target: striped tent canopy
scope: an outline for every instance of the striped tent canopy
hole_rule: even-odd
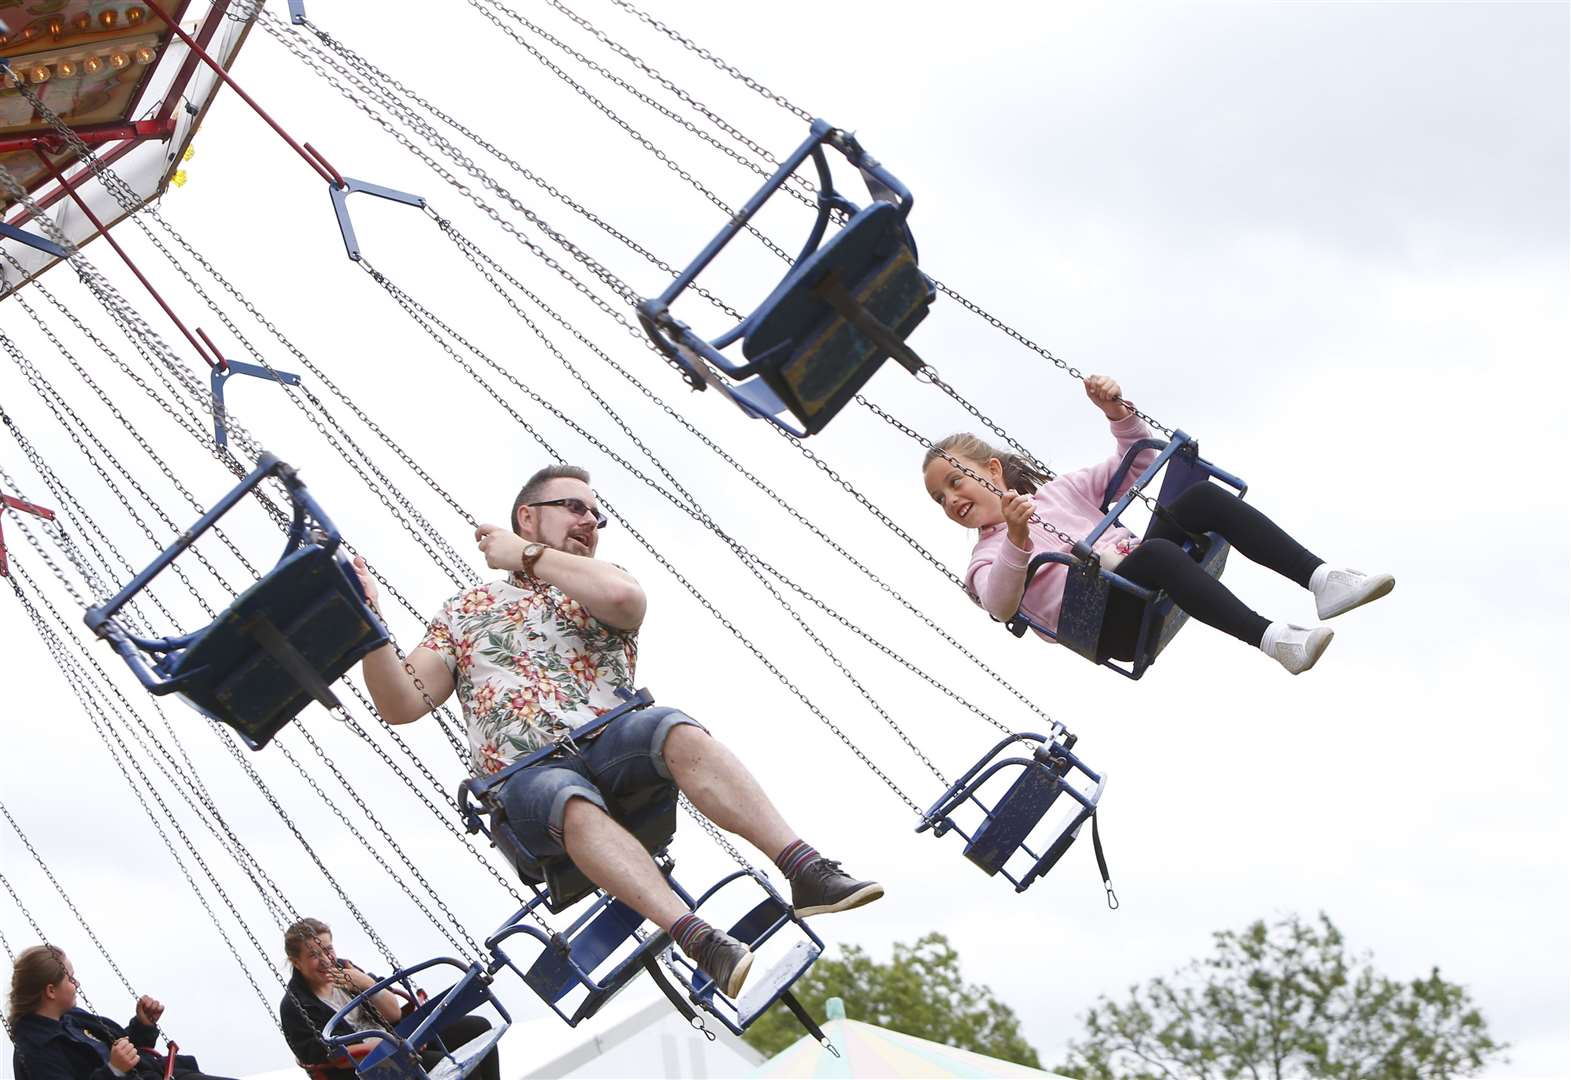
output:
[[[838,997],[826,1001],[826,1020],[822,1030],[838,1053],[838,1057],[806,1035],[759,1067],[752,1075],[761,1077],[888,1078],[965,1077],[1055,1077],[1050,1073],[846,1018],[843,1002]]]

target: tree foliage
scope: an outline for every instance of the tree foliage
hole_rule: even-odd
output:
[[[841,944],[838,958],[822,957],[791,989],[810,1014],[822,1020],[827,998],[843,998],[848,1018],[1040,1069],[1038,1054],[1020,1033],[1018,1019],[1012,1009],[995,999],[987,987],[963,982],[958,955],[941,933],[929,933],[913,945],[895,944],[891,963],[878,963],[857,946]],[[777,1004],[747,1030],[746,1041],[769,1056],[794,1043],[804,1032],[784,1005]]]
[[[1323,915],[1310,924],[1292,915],[1270,926],[1259,920],[1241,932],[1219,931],[1213,956],[1194,961],[1171,977],[1153,979],[1121,1005],[1104,997],[1087,1013],[1085,1039],[1070,1043],[1070,1060],[1059,1071],[1086,1080],[1288,1080],[1444,1080],[1475,1075],[1506,1048],[1489,1037],[1486,1023],[1463,987],[1444,981],[1436,968],[1426,977],[1402,983],[1375,972],[1367,955],[1350,956],[1336,927]]]

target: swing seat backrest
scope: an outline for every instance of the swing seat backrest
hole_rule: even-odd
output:
[[[836,309],[823,293],[826,281],[839,288],[898,339],[904,340],[925,317],[935,294],[933,283],[920,271],[903,213],[889,202],[875,202],[857,211],[843,228],[811,254],[798,262],[743,326],[743,355],[780,402],[801,421],[809,434],[816,433],[857,393],[889,354]]]
[[[467,1016],[483,1006],[494,1001],[481,968],[475,964],[454,985],[430,997],[404,1016],[394,1030],[405,1040],[415,1037],[422,1025],[428,1025],[427,1030],[436,1031],[452,1018]],[[445,1047],[438,1036],[425,1043],[426,1047],[448,1051],[440,1062],[422,1074],[433,1080],[457,1080],[470,1074],[501,1037],[507,1028],[493,1025],[485,1034],[459,1047]],[[430,1023],[433,1017],[437,1018],[437,1023]]]
[[[784,996],[822,954],[824,944],[806,923],[796,918],[788,902],[755,871],[739,870],[726,876],[691,903],[694,911],[702,914],[705,904],[733,883],[751,882],[762,890],[764,897],[727,928],[729,936],[748,945],[757,956],[769,940],[788,927],[795,927],[797,937],[788,948],[765,954],[774,956],[767,970],[756,963],[743,992],[734,1000],[725,997],[709,977],[700,972],[691,960],[673,953],[673,962],[686,973],[689,998],[703,1007],[734,1033],[740,1034]]]
[[[964,855],[990,876],[995,875],[1026,841],[1032,831],[1055,803],[1063,787],[1063,769],[1044,758],[1040,751],[1031,763],[1023,767],[1005,794],[999,798],[964,849]]]
[[[334,682],[370,651],[389,641],[386,630],[367,606],[347,564],[325,548],[311,544],[289,554],[183,648],[166,656],[157,666],[166,677],[165,692],[175,692],[206,715],[235,729],[252,749],[260,749],[313,699],[312,691],[300,681],[287,653],[292,651],[324,684]],[[287,644],[284,656],[275,645],[279,637]]]
[[[589,974],[594,984],[586,997],[576,1003],[573,1024],[592,1015],[639,973],[643,955],[656,955],[671,943],[663,932],[654,932],[613,968],[596,976],[595,972],[644,926],[643,917],[623,902],[607,897],[603,908],[585,923],[575,927],[565,939],[566,949],[546,948],[522,975],[524,982],[548,1004],[555,1005],[584,983],[578,972]]]

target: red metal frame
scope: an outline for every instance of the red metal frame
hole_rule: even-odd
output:
[[[96,230],[112,248],[209,367],[217,368],[221,365],[210,357],[200,341],[191,333],[126,252],[110,234],[107,228],[92,211],[76,189],[76,185],[69,185],[66,191]],[[39,157],[62,185],[67,183],[58,169],[41,150],[35,150]]]
[[[139,0],[169,26],[172,31],[191,51],[193,56],[200,59],[315,171],[327,182],[340,188],[344,186],[342,178],[317,151],[300,145],[241,87],[232,78],[225,69],[206,52],[204,47],[167,16],[157,0]]]
[[[88,126],[76,130],[91,147],[117,141],[115,131],[130,129],[123,144],[98,156],[102,164],[109,165],[146,141],[165,141],[171,137],[175,129],[174,112],[188,84],[198,58],[189,54],[170,84],[152,120],[134,121]],[[40,132],[29,136],[16,136],[0,141],[0,151],[44,148],[56,152],[62,148],[60,137],[51,132]],[[60,202],[69,192],[92,176],[91,167],[83,167],[59,187],[34,198],[41,210]],[[229,7],[229,0],[215,0],[206,18],[198,30],[198,40],[205,46],[222,25]],[[32,212],[22,205],[7,222],[20,228],[33,218]],[[130,115],[140,111],[147,87],[145,80],[131,104]],[[180,0],[175,17],[183,16],[193,0]],[[156,14],[179,34],[178,23],[171,23],[160,8]]]
[[[18,511],[29,513],[49,521],[55,520],[55,511],[27,502],[18,498],[0,493],[0,577],[10,577],[3,534],[4,506]]]

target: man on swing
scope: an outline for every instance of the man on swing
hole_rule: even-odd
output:
[[[565,853],[586,877],[660,927],[728,997],[736,997],[752,963],[748,946],[699,919],[673,891],[641,843],[608,814],[602,789],[616,796],[672,783],[713,823],[746,839],[772,860],[790,882],[793,908],[799,918],[854,908],[882,897],[882,885],[854,879],[797,836],[741,761],[692,718],[674,709],[652,708],[631,712],[589,742],[567,745],[563,736],[623,703],[617,690],[633,691],[637,632],[646,614],[646,593],[627,571],[595,559],[599,532],[606,524],[583,468],[556,464],[538,471],[519,492],[512,511],[513,531],[481,524],[475,535],[489,567],[510,572],[507,578],[468,590],[446,603],[407,660],[426,690],[417,689],[390,644],[368,654],[361,663],[368,688],[383,718],[394,725],[415,721],[458,690],[477,776],[493,774],[542,747],[558,745],[559,757],[508,779],[499,794],[510,825],[532,851],[545,857]],[[354,564],[373,607],[378,592],[362,560]]]

